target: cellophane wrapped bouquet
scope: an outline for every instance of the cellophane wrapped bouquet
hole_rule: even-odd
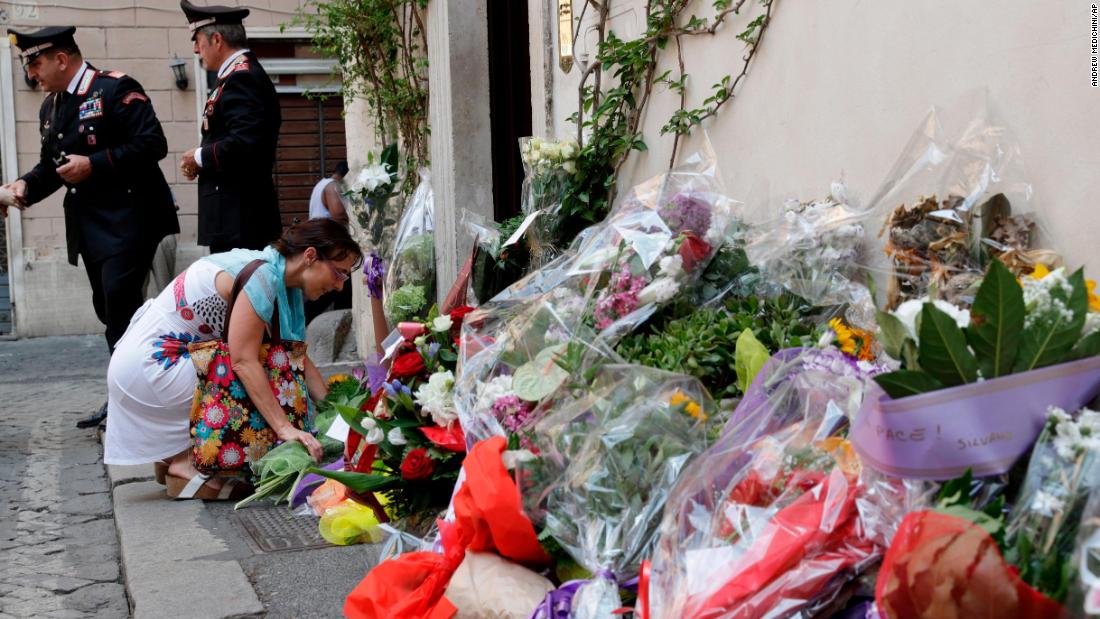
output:
[[[894,309],[906,301],[933,295],[958,306],[969,307],[989,260],[999,259],[1017,276],[1029,274],[1039,263],[1054,268],[1060,265],[1060,255],[1043,247],[1050,241],[1037,216],[1038,204],[1022,162],[1019,146],[982,96],[946,111],[933,108],[909,142],[869,206],[869,211],[877,221],[885,221],[879,232],[886,253],[867,253],[869,267],[885,278],[886,309]]]
[[[763,367],[718,440],[688,467],[668,500],[652,560],[647,616],[656,619],[687,618],[748,618],[826,615],[843,590],[878,560],[883,548],[869,535],[865,520],[878,518],[878,506],[865,498],[859,460],[844,436],[850,417],[858,410],[873,375],[882,368],[832,349],[787,349],[777,354]]]
[[[390,260],[386,266],[384,289],[384,312],[389,325],[394,326],[401,322],[411,321],[425,318],[436,297],[436,280],[433,211],[433,195],[427,170],[420,170],[420,182],[401,217]]]
[[[525,174],[521,191],[521,212],[526,218],[537,212],[526,233],[527,244],[530,250],[529,270],[538,270],[550,262],[561,252],[563,241],[560,218],[561,202],[569,180],[576,172],[575,158],[581,149],[575,140],[553,140],[537,137],[524,137],[519,140],[520,155]]]
[[[733,218],[733,202],[721,190],[713,160],[695,154],[683,166],[637,185],[623,197],[606,221],[583,232],[571,248],[541,270],[522,279],[470,315],[463,331],[455,404],[471,441],[505,433],[500,408],[529,410],[555,391],[567,378],[565,355],[582,349],[582,358],[604,357],[618,339],[642,323],[656,310],[693,291],[693,285],[717,251]],[[506,397],[496,413],[491,409]],[[587,363],[572,364],[575,370]]]
[[[565,584],[568,595],[553,602],[545,617],[557,617],[563,603],[571,606],[570,617],[590,618],[607,617],[623,605],[618,589],[639,573],[642,560],[652,552],[663,508],[683,469],[707,446],[709,425],[717,424],[715,405],[697,379],[640,366],[612,364],[598,367],[589,386],[581,386],[556,402],[554,408],[532,426],[531,438],[537,457],[522,465],[520,483],[526,512],[531,516],[542,539],[550,538],[593,577],[589,581]]]

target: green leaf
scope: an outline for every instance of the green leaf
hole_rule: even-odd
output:
[[[538,402],[556,390],[568,377],[568,373],[556,363],[556,356],[565,350],[566,344],[560,344],[546,348],[539,352],[535,359],[524,364],[515,371],[513,379],[513,388],[517,396],[527,401]]]
[[[896,371],[877,375],[873,378],[891,398],[898,399],[945,388],[943,384],[931,375],[923,371],[905,370]]]
[[[903,360],[902,349],[906,340],[912,341],[904,324],[894,314],[876,309],[876,320],[880,329],[879,338],[887,355],[896,360]]]
[[[312,467],[306,472],[311,473],[340,482],[349,488],[359,493],[372,492],[386,489],[398,484],[401,480],[395,476],[343,471],[332,471],[317,467]]]
[[[1016,279],[1000,260],[993,260],[978,290],[971,311],[971,326],[966,332],[967,338],[977,357],[984,378],[995,378],[1011,373],[1017,354],[1024,325],[1025,308],[1022,289]]]
[[[967,347],[965,336],[953,318],[930,303],[925,303],[921,313],[921,323],[919,331],[919,361],[923,370],[947,386],[952,386],[974,382],[977,377],[977,360]]]
[[[360,410],[338,403],[334,403],[333,406],[340,415],[351,428],[362,435],[368,434],[368,430],[362,425],[361,420],[365,414]]]
[[[735,368],[737,379],[737,384],[742,393],[746,392],[752,381],[770,357],[768,350],[755,336],[751,329],[743,329],[736,342],[735,355]]]
[[[1061,299],[1073,315],[1070,320],[1053,312],[1047,313],[1047,320],[1035,320],[1023,333],[1018,357],[1014,368],[1014,372],[1022,372],[1063,362],[1071,358],[1071,353],[1081,334],[1088,308],[1087,289],[1082,271],[1080,269],[1068,278],[1072,290],[1068,298]]]
[[[1070,355],[1073,360],[1081,359],[1100,355],[1100,329],[1090,333],[1083,338],[1079,340],[1072,350]]]

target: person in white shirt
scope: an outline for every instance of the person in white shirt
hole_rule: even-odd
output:
[[[347,161],[340,161],[336,166],[334,172],[330,177],[323,179],[316,184],[312,191],[309,204],[309,219],[328,218],[347,226],[349,222],[348,214],[341,194],[342,182],[349,169]]]

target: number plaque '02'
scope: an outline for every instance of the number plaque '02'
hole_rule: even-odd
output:
[[[574,61],[573,50],[573,21],[572,0],[558,0],[557,5],[559,40],[559,65],[563,72],[567,73],[571,70]]]

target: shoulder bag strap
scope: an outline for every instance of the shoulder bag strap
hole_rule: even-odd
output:
[[[228,343],[229,328],[236,299],[255,271],[267,261],[261,259],[256,259],[247,264],[235,277],[234,282],[229,299],[227,303],[225,326],[223,330],[223,338]],[[278,303],[277,298],[273,302],[274,307],[272,315],[271,328],[275,339],[279,339],[278,308]]]

